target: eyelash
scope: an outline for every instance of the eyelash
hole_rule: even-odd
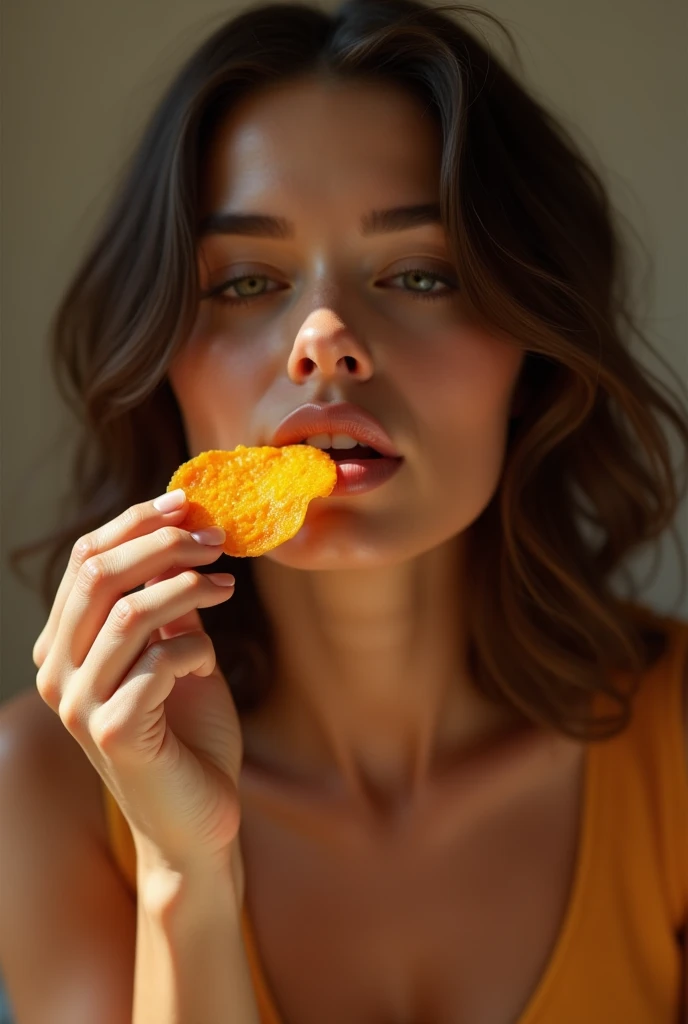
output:
[[[239,296],[229,297],[221,293],[241,281],[253,278],[270,280],[268,275],[256,274],[248,274],[239,276],[224,282],[216,288],[206,293],[205,298],[214,298],[223,303],[235,306],[249,304],[274,293],[267,292],[254,296]],[[430,292],[418,292],[406,289],[399,289],[416,298],[427,300],[434,300],[448,297],[457,291],[457,286],[449,279],[435,272],[427,271],[421,268],[409,268],[393,276],[390,280],[412,274],[416,274],[425,277],[431,278],[435,281],[447,285],[450,291]]]

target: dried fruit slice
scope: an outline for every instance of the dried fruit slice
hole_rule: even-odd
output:
[[[299,444],[280,447],[247,447],[240,445],[233,451],[212,450],[201,453],[177,468],[166,490],[184,489],[188,503],[188,512],[180,526],[189,531],[216,525],[226,529],[226,540],[222,551],[234,557],[255,557],[273,549],[295,535],[303,524],[309,503],[314,497],[327,497],[334,488],[337,477],[336,464],[326,452],[312,446]]]

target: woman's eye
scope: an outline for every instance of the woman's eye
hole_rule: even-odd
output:
[[[222,283],[216,288],[207,293],[207,297],[213,297],[222,302],[233,304],[249,303],[253,298],[259,298],[268,292],[261,286],[261,282],[272,280],[265,275],[243,275]],[[239,293],[234,295],[225,294],[232,288]]]
[[[403,289],[417,297],[424,299],[446,298],[454,294],[458,289],[457,283],[438,273],[416,268],[399,273],[388,280],[396,280],[401,278],[413,285],[410,289]],[[438,290],[434,287],[439,284],[444,286]],[[414,286],[421,284],[419,290]],[[422,281],[430,283],[423,285]]]
[[[428,299],[446,298],[452,296],[458,289],[457,283],[438,273],[417,268],[403,271],[387,280],[394,281],[401,279],[410,286],[392,290],[403,291],[415,298]],[[205,298],[214,298],[221,302],[232,305],[237,305],[249,303],[279,289],[279,287],[271,289],[265,288],[265,282],[275,281],[266,275],[253,274],[236,277],[221,284],[207,293]],[[233,289],[234,295],[228,294]],[[437,284],[442,286],[437,290]]]

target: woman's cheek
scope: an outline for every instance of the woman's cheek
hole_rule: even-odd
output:
[[[495,421],[500,422],[507,411],[524,356],[524,352],[511,343],[473,326],[455,328],[436,336],[428,335],[412,344],[399,346],[395,359],[395,370],[400,386],[418,411],[432,410],[432,422],[444,425],[485,426]]]
[[[442,349],[428,349],[428,358],[414,370],[408,366],[408,400],[413,409],[412,418],[418,426],[422,458],[417,468],[429,489],[433,480],[443,479],[451,492],[457,487],[465,495],[472,494],[479,503],[489,497],[499,476],[505,452],[512,395],[524,356],[521,350],[484,332],[463,330],[446,339]],[[455,471],[447,476],[448,466]]]
[[[199,336],[175,359],[168,372],[170,384],[182,414],[188,446],[193,453],[218,448],[231,450],[238,444],[250,444],[253,427],[252,410],[258,398],[252,366],[255,359],[239,346],[228,344],[226,336],[205,336],[202,344]]]

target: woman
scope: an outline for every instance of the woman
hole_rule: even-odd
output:
[[[34,648],[37,695],[4,715],[4,736],[25,736],[0,809],[17,824],[47,806],[31,756],[40,735],[63,752],[50,763],[85,797],[69,828],[98,838],[100,854],[78,882],[69,871],[73,858],[43,863],[74,902],[99,911],[76,930],[67,909],[30,965],[52,979],[50,998],[34,993],[27,965],[28,891],[37,876],[7,852],[2,879],[13,894],[0,926],[2,967],[21,1021],[38,1021],[40,1007],[64,1008],[79,985],[81,1019],[163,1022],[518,1024],[676,1024],[686,981],[682,941],[688,907],[688,782],[682,720],[688,625],[614,594],[610,577],[631,553],[672,525],[681,495],[661,417],[688,450],[687,411],[675,394],[666,397],[628,350],[634,335],[618,233],[604,188],[567,136],[467,26],[468,8],[392,0],[353,0],[331,14],[293,3],[257,7],[224,24],[189,60],[160,102],[94,247],[63,300],[55,325],[56,369],[86,426],[75,474],[76,516],[54,537],[44,583],[48,620]],[[204,450],[287,443],[325,446],[338,462],[341,492],[312,502],[302,530],[266,556],[239,561],[221,555],[222,534],[195,538],[183,529],[186,495],[163,495],[177,465]]]

